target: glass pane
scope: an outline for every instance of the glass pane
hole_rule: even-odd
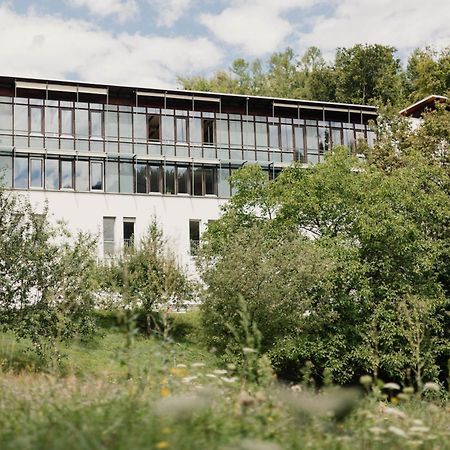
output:
[[[218,120],[217,123],[217,141],[219,145],[221,145],[228,146],[229,142],[228,131],[228,121],[224,120]]]
[[[255,145],[255,138],[254,123],[252,122],[244,122],[243,125],[243,133],[244,145],[254,147]]]
[[[47,159],[45,162],[45,189],[59,190],[59,160],[55,159]]]
[[[203,195],[202,183],[203,173],[203,168],[201,167],[196,167],[194,170],[193,174],[194,178],[194,195],[198,195],[199,196]]]
[[[114,242],[114,238],[115,218],[113,217],[104,217],[103,220],[103,240],[106,241],[110,242]]]
[[[242,145],[241,132],[241,122],[239,121],[231,121],[229,122],[230,130],[230,144],[233,145],[241,146]]]
[[[101,162],[91,162],[91,189],[94,190],[103,190],[103,163]]]
[[[134,130],[134,139],[147,139],[147,128],[146,123],[147,125],[146,115],[144,114],[135,114],[134,117],[134,124],[133,122]]]
[[[61,112],[61,134],[64,135],[73,135],[73,111],[68,109],[61,109],[60,114]]]
[[[267,124],[265,123],[256,123],[256,143],[257,147],[268,147],[268,141]]]
[[[281,125],[281,136],[282,148],[285,149],[292,149],[293,147],[293,129],[291,125]]]
[[[107,137],[116,138],[118,137],[118,113],[116,112],[108,111],[106,114],[107,119],[106,126],[106,135]]]
[[[269,125],[269,146],[272,148],[278,148],[280,147],[279,142],[279,126],[277,125]]]
[[[0,104],[0,130],[10,132],[12,132],[12,105],[6,104]]]
[[[174,139],[174,117],[170,116],[163,116],[162,119],[162,137],[163,141],[173,141]]]
[[[6,187],[11,187],[12,185],[12,156],[0,156],[0,184]]]
[[[328,128],[319,128],[319,151],[322,155],[323,154],[328,151],[329,147],[330,137]]]
[[[332,129],[332,145],[334,146],[338,146],[342,145],[341,132],[341,130],[339,129]]]
[[[150,182],[150,192],[160,192],[160,175],[161,173],[160,166],[149,166]]]
[[[178,193],[189,193],[190,191],[189,169],[186,167],[177,167],[177,181]]]
[[[15,105],[14,110],[14,115],[15,131],[22,132],[28,132],[28,106],[22,105]]]
[[[82,137],[87,138],[89,134],[88,121],[88,111],[86,110],[76,110],[76,122],[75,120],[76,133],[78,137]]]
[[[160,116],[157,116],[153,115],[148,117],[148,125],[149,129],[148,132],[148,136],[149,140],[155,141],[159,141],[160,139]]]
[[[140,163],[136,164],[136,191],[139,193],[147,193],[147,165],[145,164]]]
[[[214,133],[215,123],[214,119],[203,119],[203,143],[208,144],[214,144],[215,142],[215,138]]]
[[[128,140],[131,139],[132,135],[132,114],[128,113],[119,113],[119,139],[124,139]]]
[[[208,195],[212,195],[216,194],[215,183],[215,169],[210,167],[205,167],[204,169],[205,185],[205,194]]]
[[[28,188],[28,157],[14,157],[14,188]]]
[[[73,189],[73,161],[66,160],[62,160],[61,163],[61,188],[64,189]]]
[[[91,137],[96,138],[101,138],[103,137],[102,126],[102,119],[103,113],[100,111],[92,111],[90,112],[91,124]]]
[[[175,192],[175,167],[172,165],[166,165],[165,168],[165,193],[168,194],[174,194]]]
[[[133,172],[133,163],[128,163],[120,162],[120,192],[125,193],[134,193]]]
[[[37,188],[42,188],[43,176],[43,163],[42,159],[32,158],[30,160],[30,187]]]
[[[227,167],[226,169],[222,168],[223,169],[219,169],[218,174],[219,179],[218,182],[218,195],[221,197],[229,197],[230,195],[230,187],[228,179],[229,177],[229,170]]]
[[[90,191],[89,174],[89,161],[78,160],[80,161],[76,161],[76,189],[79,191]]]
[[[202,142],[201,120],[197,118],[190,118],[189,121],[189,138],[191,143],[195,143],[198,144]]]
[[[43,111],[41,107],[30,107],[30,132],[35,133],[41,133],[43,132],[42,128],[43,124],[42,122],[43,116]]]
[[[354,141],[354,133],[353,129],[343,129],[344,142],[344,146],[346,146],[351,149],[352,147],[353,149]]]
[[[105,182],[106,186],[106,191],[109,192],[115,192],[113,193],[119,192],[119,168],[118,161],[106,161],[106,178]]]
[[[314,149],[312,150],[317,150],[318,148],[318,138],[317,127],[307,126],[306,128],[307,148],[309,150]]]
[[[187,119],[183,118],[177,118],[176,121],[176,130],[177,142],[187,142]]]
[[[45,108],[45,133],[48,135],[54,135],[58,134],[59,130],[58,123],[58,109],[56,108],[49,107]]]

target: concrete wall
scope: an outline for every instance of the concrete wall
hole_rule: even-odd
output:
[[[206,229],[208,220],[217,219],[220,214],[220,206],[224,204],[227,200],[214,197],[166,196],[155,194],[140,195],[114,194],[91,192],[87,193],[58,191],[18,191],[28,196],[34,207],[41,208],[47,201],[53,221],[63,219],[71,232],[88,231],[98,236],[99,245],[98,252],[100,258],[103,254],[103,216],[115,217],[115,239],[117,251],[121,248],[123,243],[123,217],[135,217],[135,238],[139,239],[145,231],[152,217],[156,217],[165,237],[178,256],[180,263],[188,268],[189,272],[195,273],[193,261],[190,255],[189,228],[189,219],[200,220],[200,232]]]

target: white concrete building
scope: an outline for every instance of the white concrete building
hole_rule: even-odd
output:
[[[228,177],[245,163],[257,163],[272,177],[295,160],[307,165],[319,163],[333,145],[347,145],[351,150],[358,139],[373,141],[374,135],[367,123],[376,117],[376,109],[369,106],[175,90],[167,90],[73,82],[6,77],[0,77],[0,165],[4,186],[27,194],[35,205],[47,204],[55,219],[64,219],[72,231],[90,231],[99,237],[99,256],[119,251],[123,245],[139,238],[147,227],[152,216],[156,217],[166,236],[176,250],[182,264],[192,268],[191,250],[210,220],[218,219],[221,207],[231,195]]]

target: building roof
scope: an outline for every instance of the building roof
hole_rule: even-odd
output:
[[[439,95],[430,95],[409,106],[400,111],[400,114],[410,117],[420,118],[424,111],[428,109],[434,109],[436,102],[442,103],[448,101],[448,97]]]

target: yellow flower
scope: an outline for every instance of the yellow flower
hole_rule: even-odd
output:
[[[161,430],[163,434],[169,434],[173,431],[168,427],[166,427]]]
[[[165,387],[162,387],[160,391],[161,397],[166,398],[164,397],[168,397],[171,393],[170,389],[164,386]]]
[[[157,443],[156,446],[157,449],[165,449],[169,447],[169,443],[166,441],[161,441]]]
[[[175,376],[180,377],[185,377],[187,372],[185,367],[174,367],[170,369],[170,373]]]

